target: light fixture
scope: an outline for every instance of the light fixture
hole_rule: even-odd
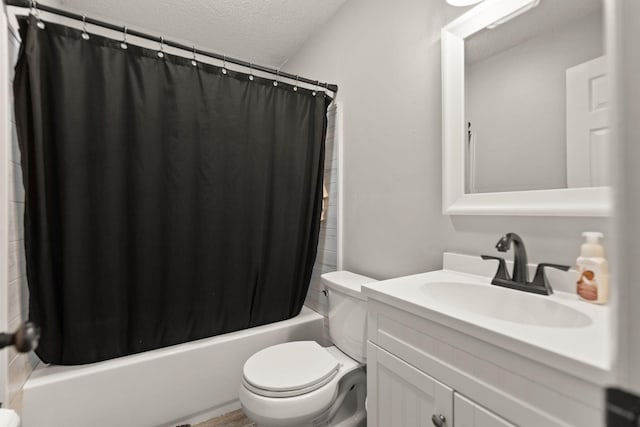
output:
[[[497,21],[487,26],[488,29],[493,29],[502,24],[538,6],[541,0],[531,0],[526,5],[518,9],[512,13]]]
[[[446,0],[446,1],[449,5],[462,7],[460,6],[468,6],[479,3],[484,0]]]

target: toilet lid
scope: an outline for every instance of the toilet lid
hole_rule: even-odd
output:
[[[256,353],[248,359],[243,368],[244,380],[251,388],[273,393],[285,393],[289,395],[296,392],[305,393],[312,391],[325,384],[336,375],[339,368],[339,361],[315,341],[299,341],[281,344],[269,347]]]

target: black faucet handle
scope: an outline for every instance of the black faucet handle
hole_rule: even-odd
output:
[[[482,260],[496,260],[499,262],[497,271],[493,279],[511,280],[507,269],[506,262],[504,258],[488,255],[481,255]]]
[[[547,267],[557,269],[564,271],[568,271],[570,268],[570,266],[557,264],[551,263],[541,263],[539,264],[538,264],[536,272],[539,270],[542,270]]]
[[[558,269],[564,271],[568,271],[571,266],[549,263],[541,263],[537,266],[533,282],[531,282],[531,285],[545,288],[549,294],[553,294],[553,289],[549,283],[544,270],[546,268],[551,268]]]

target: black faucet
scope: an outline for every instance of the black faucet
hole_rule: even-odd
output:
[[[509,250],[512,243],[514,247],[514,264],[512,276],[512,280],[515,282],[525,284],[528,282],[528,260],[525,246],[521,237],[514,233],[507,233],[506,235],[502,236],[495,246],[499,252],[506,252]]]
[[[482,255],[482,259],[499,261],[498,269],[492,281],[492,284],[518,290],[546,295],[552,294],[553,290],[546,277],[544,270],[547,267],[559,269],[563,271],[569,271],[569,266],[556,264],[542,263],[538,265],[536,271],[533,282],[529,282],[528,273],[528,259],[524,243],[521,237],[514,233],[508,233],[502,236],[495,246],[498,251],[505,252],[509,250],[512,243],[514,247],[514,264],[512,277],[510,276],[504,258],[486,255]]]

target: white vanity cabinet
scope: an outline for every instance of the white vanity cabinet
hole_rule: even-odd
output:
[[[453,418],[455,427],[514,427],[514,424],[508,422],[502,418],[463,396],[457,393],[454,393],[454,416]]]
[[[599,427],[603,425],[603,398],[602,387],[550,365],[537,361],[535,348],[530,346],[526,356],[514,352],[501,345],[498,337],[478,330],[473,333],[463,332],[469,324],[461,324],[454,318],[434,313],[426,315],[418,311],[412,302],[383,296],[379,293],[369,291],[368,314],[368,386],[368,427],[452,426],[461,427],[505,427],[509,426],[554,427],[564,426]],[[432,421],[434,415],[443,417],[444,422]]]
[[[370,405],[375,402],[374,406],[369,406],[368,417],[368,426],[384,427],[389,426],[416,427],[433,425],[439,427],[511,427],[515,426],[456,392],[452,389],[375,345],[369,342],[368,347],[368,397]]]
[[[384,350],[369,342],[367,350],[367,372],[368,426],[404,426],[409,427],[430,425],[432,416],[442,416],[446,425],[446,420],[451,420],[453,416],[453,390]]]

